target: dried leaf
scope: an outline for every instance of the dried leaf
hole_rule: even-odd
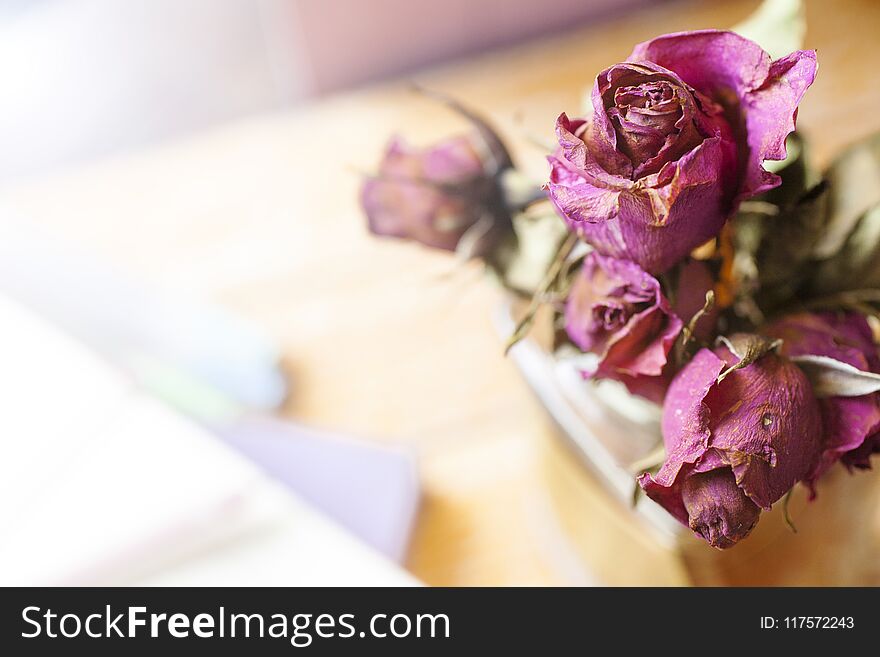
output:
[[[741,229],[760,233],[760,240],[754,254],[754,261],[756,281],[756,293],[760,305],[769,308],[778,302],[787,300],[815,274],[812,258],[816,246],[824,239],[829,195],[827,184],[821,183],[812,188],[793,205],[774,216],[750,216],[751,224],[744,222]],[[755,235],[747,235],[750,242],[740,239],[737,244],[738,256],[740,247],[752,246]]]
[[[695,313],[688,323],[684,327],[677,341],[675,349],[675,362],[682,363],[688,346],[692,340],[696,326],[700,319],[713,309],[715,301],[714,291],[710,290],[706,292],[704,305],[700,310]]]
[[[553,287],[564,268],[565,262],[577,243],[577,235],[570,232],[557,251],[555,256],[533,296],[529,306],[524,315],[518,323],[513,333],[505,345],[505,355],[517,343],[527,335],[533,325],[536,314],[541,305],[548,290]]]
[[[628,465],[628,470],[636,475],[646,471],[656,471],[662,464],[666,457],[666,451],[664,443],[660,442],[650,453]]]
[[[824,260],[834,255],[841,249],[861,217],[871,208],[880,204],[880,131],[860,141],[849,148],[833,162],[824,175],[830,187],[829,212],[825,237],[815,248],[814,255],[817,259]]]
[[[857,287],[873,287],[880,286],[880,204],[874,206],[858,219],[848,237],[834,256],[820,262],[813,278],[811,288],[816,292],[823,293],[853,289]]]
[[[776,349],[782,344],[782,340],[772,340],[760,335],[747,333],[738,333],[729,337],[725,336],[719,336],[717,341],[729,349],[733,354],[739,358],[739,362],[722,371],[717,380],[719,383],[729,374],[733,371],[747,367],[768,353]]]
[[[826,356],[804,355],[791,358],[803,371],[812,384],[814,393],[817,397],[849,397],[860,396],[880,391],[880,374],[862,371],[848,364]]]
[[[442,103],[471,123],[483,141],[491,158],[494,169],[486,173],[494,175],[506,169],[513,167],[512,159],[506,147],[500,139],[497,133],[487,121],[452,97],[437,91],[424,88],[414,83],[413,87],[415,91]]]
[[[539,288],[544,277],[564,240],[570,234],[564,223],[555,212],[534,212],[528,213],[521,213],[514,216],[513,220],[514,238],[505,245],[506,252],[498,255],[496,269],[500,280],[505,287],[527,297],[531,297]]]

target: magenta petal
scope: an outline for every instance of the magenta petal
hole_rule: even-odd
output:
[[[669,353],[682,328],[682,322],[672,311],[658,281],[634,263],[605,256],[593,251],[586,256],[580,273],[575,280],[570,291],[565,310],[566,330],[572,342],[585,351],[595,353],[600,359],[597,367],[586,375],[622,381],[634,393],[659,402],[668,381],[666,374]]]
[[[680,472],[693,466],[709,449],[710,428],[710,411],[702,402],[725,366],[724,362],[708,349],[702,349],[694,357],[685,369],[679,373],[668,388],[665,399],[662,426],[667,455],[663,465],[655,476],[645,473],[637,480],[647,496],[665,508],[671,515],[684,524],[688,526],[688,515],[682,500]]]
[[[662,425],[664,440],[667,450],[667,459],[657,478],[670,484],[683,463],[692,463],[709,448],[711,410],[703,402],[725,366],[725,362],[708,349],[701,349],[673,381],[668,390],[664,406]]]
[[[842,313],[800,313],[787,316],[764,328],[765,334],[783,339],[782,351],[786,356],[814,355],[830,357],[865,371],[880,372],[880,358],[870,327],[863,315],[854,312]],[[858,397],[834,397],[823,399],[820,405],[825,433],[822,456],[810,477],[815,480],[839,460],[848,466],[869,467],[869,456],[880,446],[880,392]]]
[[[814,81],[817,70],[816,51],[797,51],[772,63],[768,76],[761,87],[749,93],[745,101],[747,109],[746,118],[750,156],[744,186],[740,196],[747,198],[777,186],[780,182],[778,176],[765,171],[761,165],[764,160],[783,160],[786,156],[785,142],[787,135],[794,131],[797,108],[806,91]]]
[[[550,181],[546,186],[549,198],[554,205],[565,218],[569,224],[576,227],[582,224],[604,222],[612,219],[618,215],[618,200],[620,192],[615,189],[609,189],[592,184],[584,177],[557,158],[551,156],[547,159],[551,165]]]
[[[741,116],[747,136],[748,153],[739,198],[747,198],[779,185],[778,177],[765,171],[762,166],[763,160],[779,160],[785,157],[784,139],[794,129],[797,106],[816,75],[817,65],[815,51],[798,51],[774,62],[759,45],[732,32],[715,30],[703,30],[662,36],[636,46],[631,56],[634,61],[648,60],[675,71],[683,80],[699,91],[720,102]]]
[[[728,216],[724,205],[728,194],[723,184],[725,177],[718,172],[731,172],[735,164],[729,156],[728,142],[713,138],[708,139],[673,165],[668,165],[658,174],[643,179],[635,186],[619,179],[619,186],[611,187],[607,180],[594,178],[557,157],[550,157],[551,175],[547,187],[550,199],[569,225],[601,253],[618,258],[632,260],[651,273],[664,271],[683,258],[694,248],[717,234]]]
[[[730,548],[749,534],[757,522],[760,514],[760,509],[743,491],[738,485],[732,472],[726,467],[705,472],[689,474],[682,484],[682,500],[687,513],[689,526],[696,534],[718,549]]]
[[[767,509],[796,483],[807,479],[819,458],[822,429],[818,406],[807,378],[794,363],[771,352],[743,368],[727,370],[739,360],[722,346],[714,351],[702,349],[674,378],[667,392],[663,410],[662,428],[667,457],[656,476],[643,475],[639,480],[646,494],[716,547],[728,547],[748,534],[757,516],[751,504]],[[719,382],[719,374],[726,370],[725,377]]]
[[[755,503],[767,509],[796,483],[806,478],[815,466],[820,453],[822,426],[819,408],[806,377],[799,368],[786,359],[771,353],[760,359],[757,363],[733,372],[714,388],[706,400],[713,412],[711,445],[720,452],[735,474],[737,482]]]
[[[731,31],[713,30],[696,31],[667,34],[637,45],[630,56],[631,61],[649,61],[673,71],[686,83],[713,98],[732,92],[739,97],[761,86],[767,78],[771,63],[770,56],[757,44]]]

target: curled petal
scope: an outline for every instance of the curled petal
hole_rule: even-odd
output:
[[[554,205],[570,224],[574,225],[609,221],[618,215],[619,190],[604,188],[590,182],[587,178],[571,168],[558,158],[552,156],[548,158],[551,165],[550,181],[546,186],[549,198]]]
[[[716,30],[705,30],[665,35],[638,45],[630,57],[635,61],[647,60],[675,71],[685,82],[724,105],[732,115],[733,128],[745,139],[744,177],[738,198],[747,198],[777,186],[780,182],[779,178],[763,169],[763,160],[783,160],[786,155],[784,143],[787,135],[794,130],[797,106],[816,75],[817,63],[815,51],[797,51],[774,62],[759,45],[733,32]]]
[[[672,311],[658,281],[631,262],[604,256],[592,251],[586,256],[582,270],[572,286],[565,310],[566,330],[572,342],[585,351],[596,354],[600,358],[594,369],[584,374],[588,377],[609,378],[621,381],[634,393],[659,402],[668,382],[666,373],[669,353],[682,328],[682,322]]]
[[[701,349],[671,382],[664,403],[662,426],[667,458],[656,476],[644,475],[638,480],[646,494],[716,547],[728,547],[748,534],[756,519],[756,508],[768,508],[798,482],[807,479],[820,454],[821,423],[818,406],[804,374],[789,360],[771,352],[741,369],[728,370],[740,360],[724,346],[713,351]]]
[[[763,329],[766,334],[783,340],[781,351],[788,357],[815,356],[830,358],[866,372],[880,373],[880,357],[868,322],[858,312],[844,313],[798,313],[784,317]],[[824,429],[824,438],[821,456],[809,478],[814,481],[838,461],[849,467],[870,467],[869,455],[880,449],[880,392],[854,397],[826,397],[819,402]]]
[[[816,51],[797,51],[772,63],[766,80],[760,87],[749,93],[746,99],[746,121],[750,154],[741,197],[747,198],[778,186],[781,182],[778,176],[763,169],[761,163],[766,160],[783,160],[787,155],[785,147],[786,137],[795,130],[797,108],[806,91],[814,81],[817,70]]]

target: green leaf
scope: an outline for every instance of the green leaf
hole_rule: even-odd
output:
[[[880,374],[862,371],[848,364],[829,357],[809,355],[804,355],[791,358],[806,374],[812,385],[814,393],[817,397],[849,397],[860,396],[880,391]]]
[[[737,33],[757,43],[769,53],[774,60],[801,48],[806,30],[806,23],[802,0],[764,0],[757,10],[746,19],[732,28]]]

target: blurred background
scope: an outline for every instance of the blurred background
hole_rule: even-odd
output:
[[[463,127],[459,118],[410,90],[411,80],[452,95],[493,119],[525,170],[540,181],[556,115],[576,114],[596,72],[627,55],[634,44],[664,32],[735,25],[758,7],[758,0],[442,0],[132,0],[3,0],[0,7],[0,397],[2,432],[0,583],[341,584],[677,584],[688,578],[668,547],[619,520],[621,512],[555,443],[555,429],[501,350],[503,341],[491,319],[502,297],[473,266],[461,266],[445,255],[369,238],[356,202],[360,173],[372,170],[388,137],[398,131],[423,144]],[[807,48],[818,48],[822,71],[800,112],[800,127],[811,137],[819,164],[856,138],[880,127],[872,65],[879,59],[880,5],[869,0],[807,1]],[[553,486],[576,479],[577,500],[560,498]]]
[[[599,19],[651,0],[556,0],[540,5],[524,0],[449,0],[437,3],[381,0],[366,3],[355,0],[164,0],[119,3],[111,0],[6,0],[0,8],[0,69],[5,89],[0,139],[4,145],[0,169],[0,179],[39,173],[67,164],[139,147],[255,113],[278,111],[337,91],[395,75],[411,73],[428,66]]]

